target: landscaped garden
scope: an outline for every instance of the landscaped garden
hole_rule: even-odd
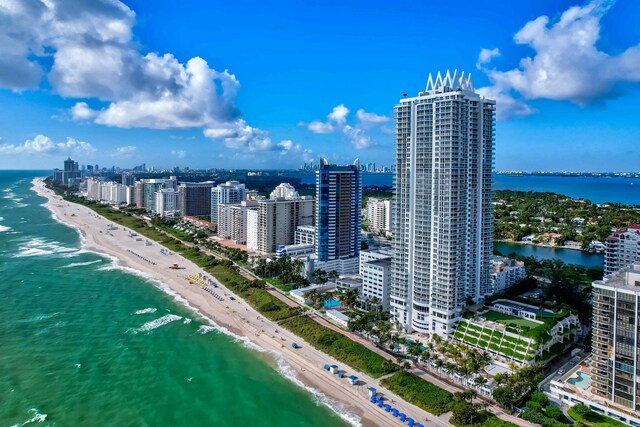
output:
[[[579,404],[572,407],[568,410],[568,414],[575,420],[584,424],[596,427],[625,427],[628,425],[622,422],[592,411],[587,405]]]
[[[542,324],[530,320],[507,314],[498,312],[493,310],[491,310],[480,315],[488,320],[493,321],[507,325],[511,324],[515,324],[519,327],[526,327],[530,329],[533,329],[542,325]]]

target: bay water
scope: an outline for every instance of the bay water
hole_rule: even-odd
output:
[[[276,357],[251,348],[241,340],[224,333],[162,289],[160,284],[118,268],[111,258],[82,250],[79,232],[56,221],[49,210],[40,205],[47,201],[30,190],[32,178],[44,173],[0,170],[0,426],[243,426],[338,426],[349,425],[317,396],[286,378],[286,367],[279,367]]]

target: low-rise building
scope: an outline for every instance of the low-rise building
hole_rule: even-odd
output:
[[[339,311],[338,311],[334,309],[330,309],[326,311],[326,316],[332,321],[336,323],[344,328],[347,328],[350,318]]]
[[[279,246],[276,252],[276,256],[279,257],[286,255],[295,258],[301,256],[313,254],[315,251],[315,245],[311,244],[297,244],[295,245],[285,245]]]
[[[526,274],[524,262],[518,261],[503,257],[493,257],[491,261],[493,269],[491,278],[492,282],[492,289],[494,293],[502,291],[517,284],[525,278]]]
[[[476,314],[471,318],[463,318],[459,320],[454,333],[454,339],[463,342],[468,345],[487,351],[499,360],[506,362],[513,362],[524,365],[539,361],[543,361],[552,356],[552,348],[557,344],[568,346],[577,338],[580,327],[578,316],[567,309],[553,311],[511,300],[501,299],[493,302],[492,306],[485,310]]]
[[[375,298],[380,302],[375,306],[380,308],[381,310],[388,311],[390,307],[390,285],[391,263],[391,257],[375,259],[365,262],[361,265],[360,273],[363,281],[362,288],[362,297],[365,302],[370,302]]]
[[[316,241],[315,240],[317,231],[316,226],[312,225],[299,225],[296,230],[295,235],[295,240],[294,245],[308,244],[315,245]]]
[[[355,276],[346,276],[336,279],[336,290],[339,292],[345,292],[351,289],[356,289],[360,291],[362,287],[363,283],[362,278]]]

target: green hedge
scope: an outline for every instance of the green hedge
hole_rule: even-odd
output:
[[[352,367],[368,374],[375,378],[398,371],[399,367],[373,351],[337,332],[323,326],[306,316],[298,316],[281,321],[280,325],[285,328],[304,339],[318,349],[326,353],[340,361]]]
[[[447,391],[436,386],[411,373],[405,372],[398,372],[391,376],[381,380],[381,384],[405,400],[435,415],[439,415],[448,411],[450,402],[452,401],[452,394]]]

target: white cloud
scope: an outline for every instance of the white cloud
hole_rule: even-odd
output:
[[[250,152],[261,151],[268,151],[273,148],[273,144],[266,131],[249,126],[242,118],[234,122],[214,127],[208,128],[203,131],[204,135],[209,138],[222,140],[225,146],[229,148],[249,150]]]
[[[186,151],[182,150],[171,150],[170,154],[175,157],[179,159],[184,159],[186,156]]]
[[[374,142],[369,135],[367,135],[363,129],[358,127],[353,127],[349,125],[346,125],[343,130],[344,133],[352,144],[356,149],[364,149],[372,147],[375,143]]]
[[[30,140],[26,140],[23,144],[13,145],[15,144],[0,144],[0,153],[12,155],[19,154],[50,155],[54,156],[65,155],[71,155],[84,156],[92,154],[96,151],[91,144],[68,137],[65,142],[55,142],[45,135],[39,134]]]
[[[390,121],[390,117],[370,112],[366,112],[366,111],[362,109],[358,109],[356,115],[359,121],[366,127],[374,125],[380,125],[386,123]]]
[[[478,57],[478,59],[476,65],[480,69],[481,65],[489,63],[492,59],[501,55],[500,51],[498,48],[490,49],[482,48]]]
[[[314,133],[319,134],[326,134],[333,133],[337,130],[332,124],[323,122],[316,120],[314,120],[307,125],[308,130]]]
[[[125,128],[179,129],[198,128],[209,138],[222,140],[227,147],[247,150],[251,152],[278,150],[266,131],[250,126],[241,118],[235,103],[239,82],[235,75],[226,70],[218,71],[210,67],[204,59],[196,56],[183,63],[170,53],[143,53],[133,35],[136,14],[120,0],[30,0],[0,0],[0,87],[21,90],[38,87],[43,78],[47,79],[53,91],[61,96],[78,100],[69,111],[74,120],[90,121],[107,126]],[[337,106],[333,113],[336,121],[343,121],[349,110]]]
[[[339,125],[342,125],[346,123],[346,118],[350,111],[349,109],[344,106],[344,103],[334,107],[331,113],[329,113],[327,117],[329,121],[333,121]]]
[[[92,118],[96,115],[95,111],[91,110],[86,102],[77,102],[71,109],[71,114],[73,119],[78,120],[87,120]]]
[[[367,134],[367,130],[378,125],[383,132],[387,129],[383,125],[391,120],[389,117],[366,111],[362,109],[357,109],[356,116],[358,123],[354,126],[347,124],[347,117],[350,111],[343,103],[334,107],[328,115],[326,122],[315,120],[307,124],[303,122],[298,123],[299,126],[304,126],[312,132],[317,134],[342,133],[349,142],[357,149],[366,149],[375,145],[375,141]]]
[[[580,105],[584,105],[617,96],[620,83],[640,83],[640,44],[633,46],[618,54],[610,54],[599,49],[596,44],[600,36],[600,20],[615,2],[603,0],[593,0],[585,5],[572,7],[566,10],[557,22],[551,23],[547,16],[541,16],[527,23],[513,38],[516,43],[530,46],[535,52],[534,56],[522,58],[518,67],[507,71],[485,68],[483,60],[489,61],[494,55],[482,50],[478,62],[480,67],[488,76],[492,82],[492,87],[480,89],[480,93],[491,93],[504,102],[496,106],[500,118],[508,118],[513,115],[527,115],[535,111],[525,104],[525,100],[544,99],[567,101]]]
[[[129,159],[134,158],[137,153],[137,147],[129,145],[130,146],[124,146],[116,148],[112,153],[112,157],[124,158]]]
[[[136,14],[119,0],[66,1],[58,0],[36,0],[30,1],[0,0],[0,86],[16,90],[38,87],[43,76],[47,78],[54,92],[69,98],[99,99],[107,104],[104,108],[92,110],[86,102],[77,102],[70,112],[73,118],[83,120],[91,119],[100,124],[116,127],[136,127],[162,129],[197,128],[235,121],[239,114],[233,102],[240,82],[227,71],[217,71],[209,67],[206,61],[198,57],[192,58],[183,65],[172,54],[141,53],[132,33]],[[50,69],[42,64],[52,61]]]

